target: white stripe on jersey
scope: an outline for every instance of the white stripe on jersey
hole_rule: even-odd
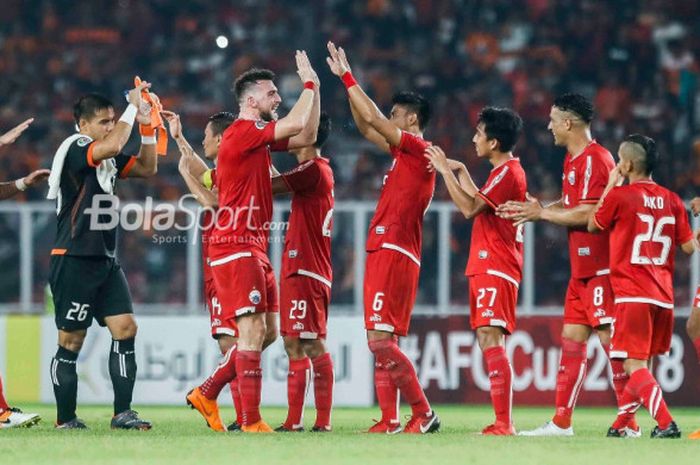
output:
[[[592,157],[588,154],[586,161],[586,168],[584,178],[584,182],[583,193],[581,199],[586,199],[588,196],[589,184],[592,174]]]
[[[490,184],[483,189],[481,191],[482,194],[487,195],[505,176],[509,169],[510,168],[506,165],[502,171],[494,178]]]

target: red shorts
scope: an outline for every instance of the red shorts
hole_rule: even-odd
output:
[[[412,310],[415,302],[420,269],[419,265],[406,255],[397,251],[386,249],[382,249],[367,253],[364,282],[364,304],[365,326],[367,330],[385,331],[401,336],[406,336],[408,332]]]
[[[581,279],[571,278],[567,289],[564,310],[564,323],[585,325],[594,328],[612,323],[615,309],[612,289],[610,284],[609,275],[604,275]]]
[[[695,308],[700,308],[700,286],[697,287],[696,293],[694,297],[692,307]]]
[[[210,319],[211,333],[212,337],[216,339],[220,335],[238,336],[238,329],[234,317],[224,312],[217,296],[215,284],[213,278],[204,282],[205,302],[210,315]]]
[[[280,331],[283,336],[290,336],[302,339],[325,339],[327,334],[328,307],[330,302],[331,288],[326,284],[314,278],[298,274],[294,274],[281,279],[280,294],[281,301],[280,314]]]
[[[211,261],[211,268],[215,283],[217,296],[222,309],[223,319],[237,318],[246,314],[270,312],[277,312],[279,307],[276,281],[271,265],[253,256],[248,252],[242,252]]]
[[[612,330],[612,338],[610,348],[610,358],[648,360],[653,356],[667,353],[670,349],[674,321],[673,310],[648,303],[617,303],[616,308],[616,316]]]
[[[469,281],[470,307],[470,320],[472,329],[488,326],[503,328],[506,333],[510,334],[514,331],[518,292],[518,287],[511,282],[503,278],[487,274],[468,276]]]

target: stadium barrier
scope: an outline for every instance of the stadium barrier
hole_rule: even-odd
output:
[[[138,317],[139,333],[136,350],[139,369],[134,398],[137,404],[183,404],[184,395],[213,370],[219,358],[217,345],[209,336],[208,317],[203,315],[196,317]],[[489,403],[489,381],[482,357],[466,317],[455,315],[442,316],[418,316],[413,319],[410,335],[401,341],[401,345],[416,367],[420,380],[433,403]],[[0,316],[0,366],[10,398],[17,402],[54,402],[48,363],[55,352],[56,331],[52,317]],[[507,348],[514,361],[514,405],[553,405],[556,373],[558,364],[561,318],[552,316],[520,317],[516,332],[508,339]],[[334,359],[336,373],[335,406],[368,406],[374,403],[372,359],[366,345],[362,318],[358,316],[338,316],[330,314],[328,346]],[[671,354],[657,359],[654,372],[671,406],[697,406],[700,389],[700,368],[692,346],[684,333],[685,318],[677,318]],[[78,362],[79,403],[110,404],[113,398],[107,366],[110,337],[107,331],[94,325],[89,332]],[[583,384],[579,405],[615,405],[606,356],[594,336],[589,347],[589,369]],[[263,355],[263,405],[286,405],[287,358],[279,339]],[[220,399],[223,405],[229,405],[227,390]],[[313,405],[312,388],[306,403]]]

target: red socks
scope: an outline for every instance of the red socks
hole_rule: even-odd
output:
[[[512,425],[512,373],[511,366],[503,346],[489,348],[483,351],[486,360],[491,388],[491,398],[497,422]]]
[[[4,410],[8,410],[10,408],[4,396],[3,391],[2,377],[0,375],[0,411]]]
[[[617,428],[618,429],[626,426],[636,430],[638,426],[634,417],[634,412],[630,414],[626,410],[629,408],[625,408],[626,403],[624,399],[624,394],[626,386],[629,380],[629,375],[625,372],[623,359],[610,359],[610,363],[612,374],[612,382],[616,397],[618,409],[618,418],[615,423],[624,423],[623,425]],[[609,358],[609,346],[603,346],[603,347]]]
[[[647,368],[637,370],[631,374],[624,393],[623,400],[624,404],[621,408],[616,421],[612,426],[618,429],[625,426],[625,422],[628,421],[641,404],[645,406],[649,411],[652,417],[657,421],[659,428],[666,429],[673,420],[665,402],[663,396],[661,389],[651,373]]]
[[[375,389],[377,399],[382,415],[381,421],[387,424],[397,424],[400,422],[399,417],[399,392],[397,387],[391,379],[389,372],[382,363],[375,359],[375,369],[374,373]]]
[[[238,384],[238,378],[234,378],[229,384],[230,389],[233,403],[235,408],[236,414],[236,422],[238,425],[242,425],[243,419],[243,410],[242,408],[240,392]]]
[[[382,365],[389,374],[391,380],[398,388],[404,398],[411,406],[413,416],[428,416],[432,410],[423,391],[418,380],[416,372],[411,362],[399,348],[394,339],[386,339],[385,340],[369,341],[369,347],[375,356],[375,360]]]
[[[698,363],[700,363],[700,338],[698,338],[693,341],[697,356]]]
[[[553,422],[561,428],[567,428],[571,426],[571,417],[586,374],[587,362],[587,358],[586,343],[579,343],[569,339],[562,338],[562,345],[559,369],[557,376],[556,393],[555,401],[556,411]]]
[[[243,413],[243,425],[251,425],[261,420],[260,411],[261,392],[262,384],[261,353],[257,351],[238,351],[235,365],[239,380],[239,388]]]
[[[216,400],[221,391],[225,385],[230,383],[236,376],[236,361],[237,355],[236,344],[225,354],[224,358],[215,371],[199,386],[202,393],[207,399]]]
[[[311,374],[311,360],[307,357],[295,360],[290,360],[287,380],[288,400],[288,415],[284,425],[290,429],[295,429],[303,426],[304,401],[307,392]]]
[[[334,378],[334,371],[333,362],[330,353],[326,353],[311,360],[313,367],[315,404],[317,412],[315,426],[323,428],[331,426],[331,411],[333,398]]]

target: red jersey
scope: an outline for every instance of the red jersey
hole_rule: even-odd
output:
[[[267,256],[270,224],[272,218],[271,167],[270,149],[274,142],[274,131],[276,122],[256,121],[237,119],[224,131],[219,150],[217,166],[217,184],[219,189],[217,218],[210,239],[210,258],[217,259],[241,252],[249,252],[269,264]],[[274,150],[284,150],[287,140],[274,144]]]
[[[435,186],[436,173],[428,171],[424,151],[430,144],[418,136],[402,131],[401,139],[398,147],[390,147],[390,153],[394,160],[391,167],[385,176],[382,190],[375,213],[370,224],[366,247],[368,252],[384,248],[395,250],[406,255],[420,266],[423,218],[431,202]]]
[[[567,152],[564,163],[562,182],[562,200],[564,208],[573,208],[581,204],[596,204],[600,198],[607,184],[610,171],[616,166],[611,154],[594,140],[578,156],[573,157]],[[580,228],[569,228],[568,233],[569,252],[571,268],[571,277],[575,279],[582,279],[597,275],[607,274],[609,270],[609,248],[607,232],[600,234],[591,234],[584,226]]]
[[[481,274],[491,274],[505,279],[518,286],[522,276],[523,252],[523,245],[522,226],[514,227],[512,221],[500,218],[495,213],[495,209],[500,205],[510,200],[517,201],[525,201],[527,189],[526,176],[518,158],[512,158],[506,162],[492,170],[484,186],[477,194],[488,204],[488,208],[476,216],[472,229],[470,253],[465,275],[470,276]]]
[[[285,239],[285,244],[282,262],[282,276],[286,277],[295,274],[305,275],[316,279],[331,287],[332,279],[331,250],[331,238],[334,197],[333,190],[334,184],[333,173],[327,158],[318,157],[301,164],[294,169],[282,174],[283,179],[293,193],[289,226]]]
[[[685,207],[678,195],[650,180],[645,180],[612,189],[606,197],[594,217],[597,226],[601,229],[610,231],[610,278],[616,303],[635,302],[649,303],[667,308],[673,308],[674,297],[673,282],[675,247],[692,240],[693,236]]]

